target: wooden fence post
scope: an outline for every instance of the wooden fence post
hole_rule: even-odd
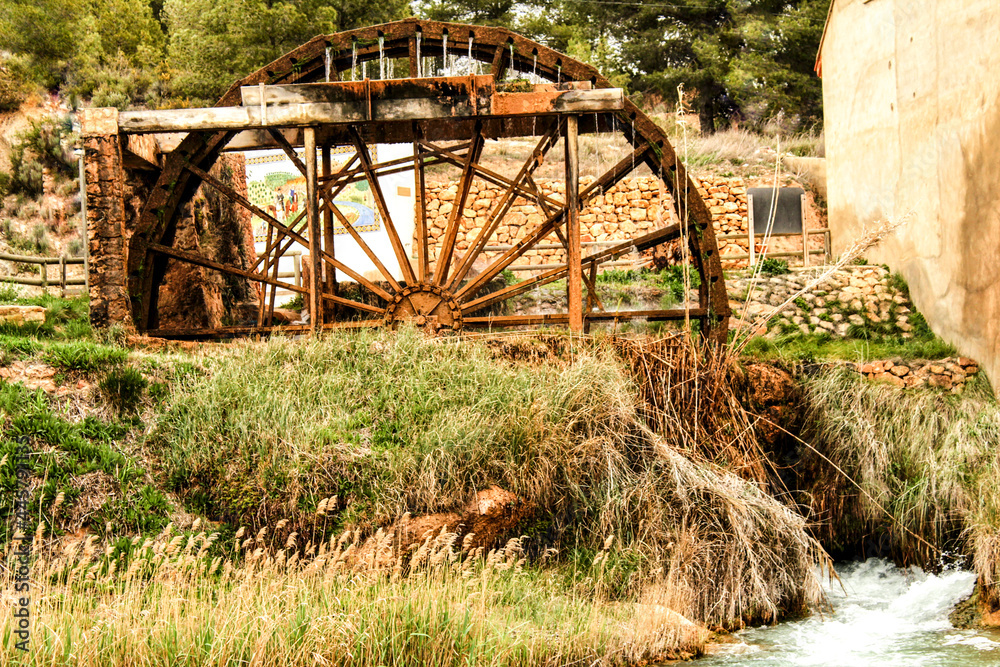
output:
[[[806,227],[805,213],[806,207],[806,195],[802,194],[800,197],[800,208],[802,233],[803,255],[803,267],[809,267],[809,254],[808,233]]]

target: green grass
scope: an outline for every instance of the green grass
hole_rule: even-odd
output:
[[[120,412],[131,412],[137,409],[145,391],[149,387],[149,383],[139,370],[128,367],[123,368],[112,368],[100,383],[100,388],[107,401]]]
[[[128,353],[125,349],[79,340],[66,342],[52,342],[47,344],[44,349],[43,358],[49,363],[67,370],[82,371],[94,371],[121,364],[127,359]]]
[[[905,339],[898,336],[886,336],[873,340],[847,338],[843,339],[834,338],[826,333],[804,334],[797,332],[778,336],[774,339],[759,336],[751,339],[743,350],[743,355],[756,360],[780,362],[784,363],[845,360],[850,361],[863,361],[889,359],[916,360],[925,359],[930,360],[956,356],[956,349],[939,338],[917,338]]]
[[[120,450],[121,441],[132,431],[143,426],[139,420],[105,422],[93,416],[74,422],[57,412],[41,390],[29,391],[21,385],[0,381],[0,424],[4,434],[0,444],[0,459],[7,455],[6,463],[0,469],[0,545],[8,540],[16,485],[16,438],[28,438],[35,453],[30,464],[33,476],[42,482],[31,498],[32,524],[44,520],[50,533],[59,531],[60,521],[47,511],[61,491],[65,496],[62,518],[66,517],[81,494],[80,481],[95,472],[107,479],[110,486],[105,502],[81,520],[102,534],[109,521],[117,531],[157,530],[165,524],[168,504],[161,492],[146,485],[144,469],[134,457]],[[90,503],[101,498],[86,498]]]
[[[0,325],[0,334],[37,338],[47,338],[61,340],[74,340],[92,338],[93,334],[89,321],[89,299],[84,295],[71,298],[62,298],[54,295],[22,296],[15,285],[0,283],[0,304],[27,305],[46,307],[45,323],[31,323],[20,326],[6,324]]]
[[[685,291],[684,276],[689,275],[690,289],[698,289],[701,283],[699,274],[686,265],[672,265],[660,271],[653,271],[648,269],[630,270],[612,269],[598,274],[597,283],[601,298],[611,305],[629,305],[637,301],[637,295],[633,293],[635,287],[653,289],[663,291],[658,304],[661,309],[669,309],[683,300]]]
[[[759,270],[762,275],[772,276],[788,274],[791,273],[790,269],[786,260],[771,258],[765,258],[760,264]]]

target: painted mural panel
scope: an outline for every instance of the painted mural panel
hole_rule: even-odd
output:
[[[257,151],[246,154],[247,187],[250,200],[284,224],[289,224],[304,237],[307,233],[305,215],[305,178],[282,150],[269,151]],[[361,233],[380,230],[382,221],[376,209],[369,184],[364,180],[350,185],[338,194],[334,204],[357,231]],[[263,242],[267,240],[268,223],[255,215],[253,221],[255,242]],[[332,170],[335,174],[353,156],[353,152],[332,155]],[[334,224],[334,234],[348,234],[347,230],[336,218]],[[296,153],[304,162],[304,151],[300,149]],[[376,162],[375,147],[371,147],[373,158]]]

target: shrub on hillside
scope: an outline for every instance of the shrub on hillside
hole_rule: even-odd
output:
[[[9,58],[0,65],[0,112],[4,112],[17,110],[25,99],[28,88],[26,75],[20,63]]]
[[[19,134],[11,147],[10,159],[11,169],[9,190],[13,193],[22,193],[32,196],[39,196],[42,192],[42,175],[45,168],[71,178],[75,173],[75,159],[72,153],[72,147],[75,142],[70,119],[67,115],[63,118],[48,117],[32,123],[30,128]]]

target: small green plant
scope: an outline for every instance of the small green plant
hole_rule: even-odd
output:
[[[120,412],[130,412],[135,411],[149,383],[143,375],[135,369],[130,367],[112,369],[100,383],[99,387],[106,400]]]
[[[20,296],[19,288],[14,283],[0,283],[0,304],[12,304],[17,302]]]
[[[895,290],[908,300],[910,299],[910,290],[907,282],[900,272],[894,272],[888,276],[886,283],[890,288]]]
[[[773,258],[766,258],[760,262],[760,274],[765,275],[772,276],[788,274],[791,272],[787,261]]]
[[[303,294],[299,293],[289,300],[279,306],[282,309],[301,311],[305,306]]]
[[[123,363],[127,357],[127,350],[84,341],[72,341],[63,343],[50,343],[46,349],[44,354],[46,361],[59,366],[67,370],[88,371],[93,371],[104,367]]]
[[[154,403],[162,403],[169,395],[169,384],[162,382],[154,382],[149,385],[148,390],[149,395]]]
[[[810,310],[810,306],[804,297],[800,296],[795,298],[793,302],[796,307],[805,312],[807,312]]]
[[[32,356],[41,349],[41,345],[33,339],[16,336],[4,335],[0,335],[0,350],[6,355],[15,358],[24,358]]]
[[[601,272],[597,276],[597,284],[613,284],[624,285],[633,283],[641,279],[647,272],[640,270],[630,270],[612,269]]]

